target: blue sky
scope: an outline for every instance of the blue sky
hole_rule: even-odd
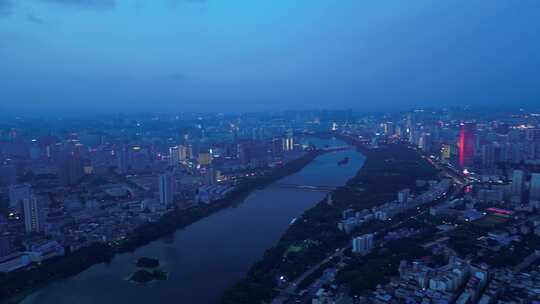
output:
[[[152,111],[258,111],[312,108],[347,108],[371,110],[403,109],[418,106],[476,105],[539,105],[540,77],[540,1],[534,0],[371,1],[367,0],[77,0],[0,0],[0,107],[14,111],[44,113],[74,113]]]

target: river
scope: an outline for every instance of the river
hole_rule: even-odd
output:
[[[26,304],[109,304],[128,303],[132,304],[145,303],[180,303],[195,304],[218,303],[224,290],[243,277],[251,266],[261,258],[265,250],[276,244],[280,237],[284,233],[292,219],[300,215],[327,195],[323,192],[297,189],[280,188],[278,184],[289,184],[339,186],[355,175],[363,163],[364,157],[353,149],[321,155],[300,171],[250,194],[238,205],[218,212],[170,235],[138,248],[135,252],[116,255],[110,263],[95,265],[78,275],[54,282],[28,295],[21,303]],[[134,263],[141,256],[158,258],[169,275],[168,281],[154,282],[143,286],[132,283],[125,279],[136,270]],[[345,142],[335,139],[313,139],[312,142],[318,145],[342,146]],[[338,166],[336,162],[348,156],[350,160],[347,165]]]

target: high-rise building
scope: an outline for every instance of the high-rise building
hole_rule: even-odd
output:
[[[173,177],[170,173],[166,173],[159,176],[159,193],[160,203],[164,205],[169,206],[173,204],[174,202],[174,181]]]
[[[367,234],[360,236],[353,239],[352,244],[352,251],[355,253],[366,254],[370,252],[373,248],[374,244],[373,243],[373,234]]]
[[[394,122],[385,122],[381,124],[382,130],[384,134],[384,135],[389,136],[393,136],[395,133],[395,127],[393,123]]]
[[[210,166],[211,167],[208,167],[206,174],[207,184],[209,185],[213,185],[217,183],[217,180],[218,172],[214,167]]]
[[[212,157],[210,153],[207,151],[203,152],[201,152],[199,153],[198,162],[201,166],[206,166],[210,165],[212,161]]]
[[[530,190],[530,199],[536,201],[540,201],[540,173],[534,173],[531,175]]]
[[[482,162],[482,166],[485,168],[490,168],[494,166],[495,162],[495,146],[492,144],[481,145],[481,153],[482,157],[481,158]]]
[[[514,170],[512,176],[511,191],[512,195],[516,195],[521,196],[523,190],[524,182],[524,172],[521,170]]]
[[[41,233],[45,231],[45,220],[46,222],[45,213],[45,209],[44,202],[38,197],[33,195],[28,199],[23,200],[24,218],[26,233]]]
[[[10,212],[15,212],[20,213],[23,209],[23,201],[31,198],[32,194],[32,189],[30,184],[25,183],[25,184],[10,185],[9,190],[9,206]]]
[[[192,144],[188,144],[187,148],[186,146],[187,152],[187,157],[190,159],[195,159],[197,155],[195,153],[195,149],[193,145]]]
[[[72,155],[67,155],[61,162],[59,168],[59,177],[62,184],[67,185],[72,185],[77,183],[84,175],[84,163],[82,159],[78,156]]]
[[[39,145],[37,142],[37,140],[33,140],[30,147],[30,158],[33,160],[38,160],[41,156],[41,150]]]
[[[252,148],[251,149],[252,144],[249,142],[241,142],[237,144],[237,156],[240,161],[244,164],[248,163],[251,160],[252,156],[252,152],[251,154]]]
[[[282,139],[282,147],[283,151],[290,151],[294,149],[294,142],[293,137],[290,137],[288,136]]]
[[[404,189],[398,192],[398,199],[399,203],[403,204],[407,204],[409,197],[410,193],[410,189]]]
[[[275,156],[281,155],[283,151],[283,147],[282,142],[279,138],[273,138],[271,143],[271,147],[272,155]]]
[[[451,158],[451,146],[447,144],[443,144],[441,148],[441,161],[444,163],[449,163]]]
[[[128,172],[129,168],[129,156],[128,149],[125,147],[121,147],[117,152],[117,164],[118,172],[121,174],[125,174]]]
[[[473,123],[462,123],[460,127],[459,144],[459,163],[460,167],[467,167],[472,166],[474,162],[475,146],[475,133],[476,125]]]
[[[172,166],[176,166],[179,164],[180,160],[180,147],[178,146],[174,146],[169,148],[169,165]]]
[[[526,139],[529,141],[540,142],[540,129],[536,128],[526,129]]]
[[[184,161],[188,159],[189,157],[188,152],[188,148],[186,146],[182,145],[180,145],[179,148],[179,157],[180,161]]]
[[[421,149],[427,153],[429,153],[431,152],[432,142],[432,138],[431,133],[423,132],[420,137],[419,140],[418,145]]]

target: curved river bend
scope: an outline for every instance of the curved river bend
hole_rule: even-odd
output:
[[[251,265],[258,261],[267,249],[275,245],[292,220],[314,205],[327,195],[323,192],[295,189],[280,188],[277,184],[291,184],[337,186],[344,185],[361,167],[365,158],[353,149],[321,155],[300,171],[262,189],[254,191],[235,207],[227,208],[170,235],[139,248],[135,252],[117,255],[109,264],[95,265],[78,275],[51,283],[26,297],[21,303],[26,304],[110,304],[124,303],[137,304],[141,303],[172,302],[194,304],[218,303],[224,290],[243,277]],[[134,284],[126,280],[136,269],[133,261],[142,256],[158,258],[169,275],[168,280],[142,286]],[[334,139],[313,139],[312,142],[319,146],[342,146],[344,142]],[[338,166],[337,162],[348,156],[350,160],[347,165]]]

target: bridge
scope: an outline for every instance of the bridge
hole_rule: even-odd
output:
[[[327,152],[337,151],[348,150],[352,148],[352,146],[346,145],[342,146],[331,146],[320,148],[319,150]]]
[[[276,183],[271,186],[274,187],[289,189],[298,189],[303,190],[318,191],[329,192],[335,190],[336,188],[335,186],[317,185],[304,185],[300,184],[280,183]]]

